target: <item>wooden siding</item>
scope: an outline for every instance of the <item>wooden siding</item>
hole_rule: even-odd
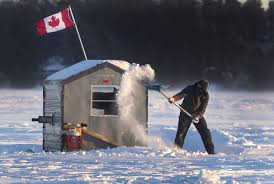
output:
[[[44,124],[43,129],[43,149],[46,151],[60,151],[62,148],[61,129],[62,131],[62,108],[62,84],[57,81],[46,81],[44,84],[44,96],[43,111],[43,115],[46,116],[50,116],[54,115],[54,120],[53,124]]]

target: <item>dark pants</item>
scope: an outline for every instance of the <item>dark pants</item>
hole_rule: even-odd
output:
[[[214,144],[213,144],[211,135],[210,131],[207,127],[207,124],[204,118],[203,116],[198,123],[193,123],[195,126],[201,137],[205,148],[208,154],[214,154]],[[191,118],[187,117],[186,115],[180,114],[178,125],[177,134],[176,133],[175,143],[178,147],[182,148],[183,144],[184,144],[184,140],[188,130],[192,122]]]

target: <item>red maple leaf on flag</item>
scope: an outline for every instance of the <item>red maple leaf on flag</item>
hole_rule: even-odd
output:
[[[51,19],[51,21],[47,23],[52,27],[55,27],[59,25],[60,22],[58,17],[57,20],[55,16],[52,16]]]

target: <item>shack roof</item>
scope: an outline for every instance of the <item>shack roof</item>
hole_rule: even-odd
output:
[[[130,65],[131,64],[126,61],[118,60],[87,60],[80,62],[73,65],[57,72],[47,77],[46,80],[64,80],[76,75],[86,70],[90,69],[106,62],[107,62],[120,68],[125,71],[129,68]]]

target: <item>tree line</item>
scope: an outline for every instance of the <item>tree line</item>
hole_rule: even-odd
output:
[[[199,1],[189,0],[117,0],[113,1],[105,0],[58,1],[48,0],[43,1],[31,0],[23,0],[19,1],[1,1],[0,6],[0,86],[7,85],[21,87],[30,87],[42,83],[43,77],[43,68],[51,58],[61,58],[64,65],[68,66],[84,59],[76,32],[73,28],[39,37],[35,33],[35,21],[57,12],[68,5],[72,6],[87,53],[89,59],[120,59],[142,64],[149,63],[156,71],[157,79],[170,84],[177,84],[198,79],[205,78],[224,87],[250,89],[272,88],[274,66],[274,3],[270,1],[268,10],[262,9],[260,0],[248,0],[243,4],[236,0],[203,0]]]

